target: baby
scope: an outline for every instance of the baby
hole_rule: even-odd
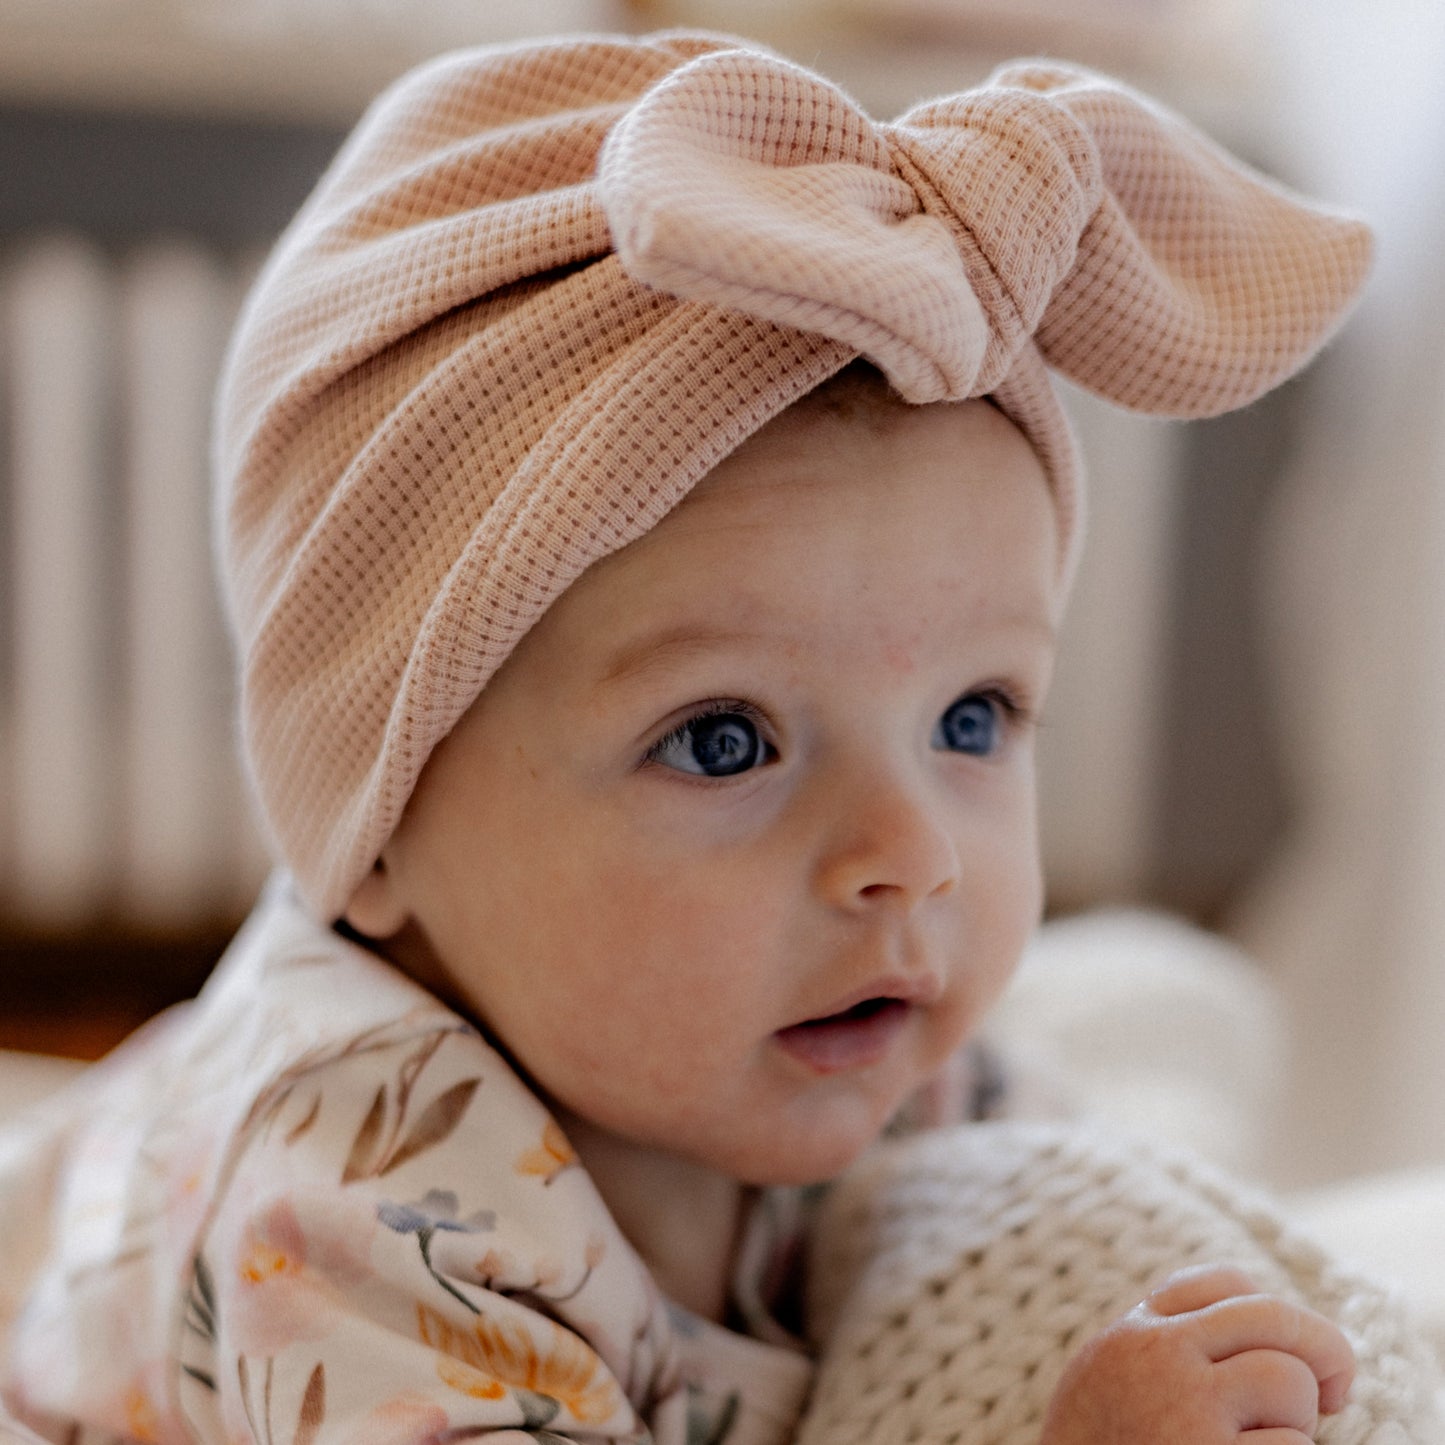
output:
[[[144,1032],[0,1150],[0,1320],[6,1400],[18,1419],[50,1439],[420,1442],[485,1436],[747,1444],[791,1438],[812,1377],[797,1265],[812,1198],[881,1134],[969,1115],[967,1041],[1007,981],[1041,908],[1032,747],[1079,535],[1079,467],[1047,366],[1135,409],[1198,416],[1245,404],[1302,366],[1339,323],[1367,267],[1367,234],[1254,178],[1168,114],[1100,77],[1035,63],[879,126],[820,78],[738,41],[680,32],[639,40],[591,38],[447,56],[405,79],[375,105],[274,254],[242,317],[222,386],[217,452],[222,572],[240,660],[245,757],[282,870],[199,1001]],[[1075,1354],[1042,1429],[1045,1445],[1305,1441],[1350,1387],[1351,1350],[1336,1326],[1222,1266],[1177,1275]]]

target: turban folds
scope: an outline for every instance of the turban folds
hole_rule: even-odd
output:
[[[681,31],[643,39],[587,38],[454,53],[405,76],[372,107],[277,246],[243,311],[221,381],[215,456],[222,583],[240,661],[243,751],[273,845],[319,917],[336,918],[396,825],[424,762],[545,608],[590,564],[647,531],[745,437],[858,356],[867,356],[910,403],[990,396],[1027,435],[1047,471],[1061,523],[1060,579],[1072,565],[1081,476],[1050,368],[1120,405],[1171,417],[1214,415],[1253,400],[1305,364],[1342,320],[1369,266],[1369,232],[1254,175],[1166,110],[1104,77],[1047,62],[1007,66],[975,90],[918,106],[890,125],[875,122],[824,79],[737,39]]]

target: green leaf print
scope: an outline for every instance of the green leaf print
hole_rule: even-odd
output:
[[[523,1411],[523,1428],[532,1431],[540,1430],[551,1422],[560,1411],[560,1402],[553,1397],[514,1387],[512,1392]]]
[[[192,1282],[186,1297],[185,1327],[192,1333],[209,1342],[215,1340],[215,1295],[214,1282],[208,1265],[202,1254],[197,1253],[193,1259]]]
[[[688,1394],[687,1423],[687,1445],[721,1445],[731,1431],[738,1413],[739,1397],[735,1391],[728,1394],[720,1403],[703,1395],[700,1391],[690,1387]]]

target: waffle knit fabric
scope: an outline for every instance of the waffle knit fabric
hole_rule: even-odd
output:
[[[1367,270],[1370,236],[1358,222],[1312,207],[1244,169],[1181,121],[1125,88],[1083,71],[1037,62],[1005,67],[980,89],[917,106],[892,125],[876,123],[826,80],[737,39],[679,31],[642,39],[591,37],[450,54],[403,78],[373,106],[274,251],[243,311],[221,381],[215,449],[222,584],[240,662],[243,753],[273,845],[320,918],[336,918],[395,827],[424,762],[542,612],[587,566],[647,531],[738,443],[858,355],[869,357],[908,403],[990,396],[1026,433],[1050,476],[1061,521],[1060,586],[1067,578],[1078,533],[1079,467],[1048,367],[1129,408],[1176,416],[1212,415],[1249,402],[1302,366],[1339,324]]]
[[[1068,1124],[1004,1122],[933,1131],[872,1152],[839,1184],[821,1219],[810,1264],[810,1330],[823,1341],[820,1369],[796,1445],[1036,1445],[1050,1399],[1068,1358],[1083,1341],[1134,1306],[1171,1271],[1190,1264],[1232,1264],[1246,1270],[1263,1289],[1314,1308],[1340,1325],[1356,1350],[1358,1374],[1343,1412],[1321,1421],[1318,1445],[1438,1445],[1445,1437],[1440,1366],[1397,1299],[1383,1286],[1340,1265],[1286,1224],[1273,1205],[1199,1162],[1135,1138],[1071,1120]]]

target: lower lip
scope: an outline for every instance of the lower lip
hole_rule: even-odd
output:
[[[839,1015],[833,1018],[791,1026],[773,1035],[784,1051],[818,1074],[829,1074],[863,1068],[878,1062],[887,1052],[907,1022],[911,1006],[900,1000],[890,1000],[868,1013]]]

